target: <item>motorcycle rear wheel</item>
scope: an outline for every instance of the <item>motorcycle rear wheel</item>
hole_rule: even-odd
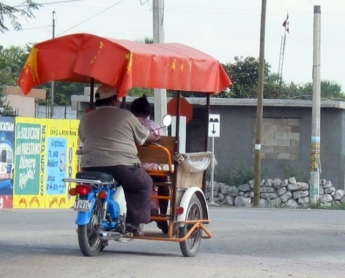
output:
[[[101,220],[102,216],[102,203],[98,198],[95,202],[91,219],[89,223],[85,225],[78,225],[78,240],[79,246],[81,251],[84,256],[96,256],[101,250],[103,246],[102,242],[98,236],[99,224]]]

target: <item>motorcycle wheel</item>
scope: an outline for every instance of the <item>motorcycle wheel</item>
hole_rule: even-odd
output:
[[[197,253],[199,249],[202,236],[202,229],[197,229],[184,241],[179,243],[181,251],[184,257],[193,257]],[[201,204],[198,198],[194,194],[189,203],[186,216],[186,221],[191,220],[198,220],[202,219],[202,209]],[[194,224],[185,224],[184,227],[179,228],[179,237],[182,238],[190,231]]]
[[[99,239],[98,234],[98,227],[102,217],[102,204],[100,200],[96,199],[91,219],[89,223],[85,225],[78,225],[78,240],[79,246],[81,251],[84,256],[96,256],[102,248],[104,243]]]

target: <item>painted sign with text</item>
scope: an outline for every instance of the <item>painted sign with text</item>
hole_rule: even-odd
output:
[[[78,162],[75,153],[78,147],[77,128],[78,130],[79,120],[63,120],[45,119],[17,118],[16,122],[15,145],[18,151],[15,152],[16,163],[15,168],[13,207],[18,208],[63,208],[72,206],[73,202],[68,194],[68,189],[73,185],[62,182],[63,178],[75,176],[78,166]]]
[[[0,116],[0,208],[12,208],[13,182],[14,160],[14,132],[15,128],[14,117],[6,116]]]

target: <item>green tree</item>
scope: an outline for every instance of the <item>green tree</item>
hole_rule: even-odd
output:
[[[23,48],[13,46],[5,49],[0,45],[0,107],[5,107],[6,110],[11,110],[4,95],[4,89],[6,85],[16,86],[18,77],[21,70],[26,60],[27,54]]]
[[[333,100],[345,100],[345,94],[343,93],[340,85],[336,83],[328,81],[321,81],[321,89],[320,87],[321,93],[321,97],[322,99]],[[310,82],[300,86],[298,92],[297,96],[300,95],[310,99],[312,98],[313,90],[313,84]]]
[[[257,98],[258,84],[259,58],[258,60],[253,57],[247,57],[245,58],[236,56],[234,59],[236,63],[229,63],[224,66],[232,81],[233,85],[229,93],[227,94],[224,93],[223,97],[244,98]],[[269,73],[270,65],[267,63],[265,63],[265,71],[264,69],[265,77],[265,81],[267,78]]]
[[[0,32],[4,33],[5,31],[9,30],[7,26],[5,24],[5,18],[9,18],[10,19],[10,23],[14,29],[15,30],[19,30],[21,29],[21,25],[18,20],[16,14],[20,14],[20,16],[25,18],[26,19],[31,18],[35,18],[34,14],[34,10],[38,10],[42,5],[36,3],[31,0],[23,0],[23,3],[20,4],[15,6],[11,6],[4,4],[0,1]]]
[[[0,86],[9,85],[16,86],[18,77],[19,77],[20,73],[25,62],[28,54],[24,48],[12,46],[9,48],[4,48],[0,45]]]

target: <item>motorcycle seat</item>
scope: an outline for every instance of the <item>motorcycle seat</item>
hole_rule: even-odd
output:
[[[99,180],[102,182],[113,182],[114,180],[112,175],[107,173],[101,172],[77,172],[76,177],[78,179],[84,179],[95,180]]]

